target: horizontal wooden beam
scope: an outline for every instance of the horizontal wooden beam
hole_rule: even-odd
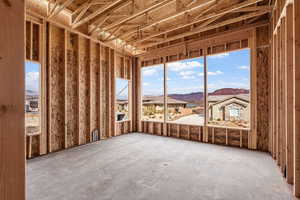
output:
[[[254,17],[262,15],[268,12],[269,11],[258,11],[260,12],[255,12],[231,19],[223,21],[219,23],[205,27],[196,28],[191,31],[190,31],[180,34],[167,38],[162,42],[159,42],[142,45],[136,46],[139,48],[145,48],[160,44],[161,43],[162,43],[174,40],[181,38],[198,33],[213,29],[223,26],[238,22],[244,20]]]
[[[100,8],[94,12],[89,15],[78,22],[72,25],[72,28],[76,28],[84,24],[85,23],[86,23],[90,20],[102,14],[115,6],[120,3],[124,3],[128,1],[129,0],[115,0],[111,2],[106,4],[106,5]]]
[[[149,28],[153,26],[155,26],[159,24],[170,20],[185,14],[189,12],[193,11],[197,9],[202,8],[205,6],[215,2],[217,0],[206,0],[204,3],[202,0],[201,4],[199,3],[196,4],[191,7],[184,9],[179,12],[176,12],[166,16],[166,17],[157,20],[149,23],[147,24],[142,25],[139,29],[140,30],[144,30]],[[133,29],[133,30],[128,31],[120,36],[120,38],[129,36],[137,32],[137,29]]]
[[[103,28],[104,31],[108,31],[116,27],[117,26],[122,25],[122,24],[134,19],[140,16],[145,14],[146,13],[154,10],[166,5],[175,1],[176,0],[162,0],[164,1],[159,1],[155,3],[149,7],[146,8],[142,10],[137,12],[134,14],[124,18],[119,21],[119,20],[114,23],[111,24]]]
[[[200,22],[207,20],[211,18],[217,17],[217,16],[226,14],[247,6],[263,1],[261,0],[249,0],[244,2],[222,10],[217,13],[212,13],[208,15],[202,17],[189,23],[186,23],[186,22],[179,25],[175,25],[171,28],[165,29],[167,30],[160,31],[145,37],[145,38],[140,39],[133,42],[134,45],[137,45],[137,43],[140,43],[149,39],[153,37],[159,36],[159,35],[168,33],[175,30],[193,25]]]

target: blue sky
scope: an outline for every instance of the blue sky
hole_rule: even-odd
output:
[[[243,50],[213,55],[207,57],[208,75],[208,91],[211,92],[221,88],[238,88],[249,89],[250,85],[250,49],[245,49]],[[195,92],[204,91],[204,58],[196,58],[167,64],[167,70],[168,76],[167,85],[169,94],[173,93],[177,93],[181,94]],[[163,65],[157,65],[155,66],[147,67],[142,69],[143,91],[143,95],[163,95]]]
[[[28,60],[25,64],[25,84],[26,90],[32,90],[36,92],[39,92],[39,87],[40,69],[40,64],[32,62],[28,62]]]
[[[117,78],[116,81],[116,93],[117,99],[127,99],[128,101],[128,94],[129,92],[128,87],[129,81],[124,79]]]

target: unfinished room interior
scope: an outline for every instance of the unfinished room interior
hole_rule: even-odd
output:
[[[291,200],[300,198],[300,0],[0,0],[0,200],[203,200]]]

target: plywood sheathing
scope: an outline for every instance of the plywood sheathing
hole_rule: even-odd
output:
[[[68,121],[66,122],[67,130],[66,128],[67,134],[67,147],[71,147],[77,145],[78,143],[78,137],[77,139],[78,133],[78,98],[77,100],[78,94],[78,60],[79,56],[78,51],[78,36],[69,32],[67,32],[67,50],[66,48],[67,54],[67,61],[66,72],[67,70],[66,79],[66,96],[65,96],[67,104],[66,113]]]
[[[25,36],[26,35],[25,41],[26,43],[25,42],[26,48],[26,59],[29,60],[31,59],[31,42],[32,44],[31,35],[32,34],[31,27],[32,23],[30,21],[26,21],[25,25],[26,24],[25,28],[26,32]]]
[[[95,130],[100,130],[100,102],[99,104],[100,96],[100,45],[93,42],[91,42],[90,45],[90,133]]]
[[[37,61],[38,61],[40,60],[39,55],[40,57],[40,45],[39,47],[40,43],[40,25],[33,23],[32,26],[32,60]]]
[[[269,122],[270,118],[269,113],[269,105],[270,97],[269,93],[270,89],[269,83],[270,83],[269,77],[270,71],[270,56],[269,33],[269,29],[268,25],[263,27],[256,28],[257,34],[257,63],[257,111],[258,109],[257,116],[257,149],[264,151],[268,151],[269,139]]]
[[[108,53],[109,49],[105,47],[101,46],[100,47],[100,80],[101,78],[100,87],[101,87],[100,91],[100,95],[101,99],[100,98],[101,105],[100,110],[102,111],[100,116],[101,124],[100,130],[101,138],[107,138],[108,123],[107,119],[108,113],[108,98],[107,100],[108,92],[108,80],[107,82],[108,76],[108,58],[109,60]]]
[[[64,42],[65,44],[64,30],[55,26],[49,25],[49,41],[51,41],[49,44],[49,77],[49,115],[50,119],[49,126],[49,152],[55,151],[63,149],[65,137],[64,138],[65,128],[65,115],[64,117],[65,104],[64,106],[65,101],[64,97],[65,97],[64,91],[65,84],[64,79],[65,61]]]
[[[78,111],[79,119],[79,139],[78,143],[80,144],[84,144],[88,141],[89,141],[90,130],[89,125],[90,127],[90,101],[89,92],[90,86],[89,88],[90,80],[89,74],[90,72],[90,57],[89,59],[90,53],[89,40],[79,36],[79,51],[78,49],[79,57],[79,71],[78,75],[79,85],[79,91],[78,95],[79,101],[79,113]]]

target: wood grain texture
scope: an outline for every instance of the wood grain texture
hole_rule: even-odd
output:
[[[89,105],[90,107],[89,100],[89,69],[90,71],[89,62],[89,40],[86,39],[82,37],[79,37],[79,144],[85,144],[89,138],[89,124],[90,118],[89,116],[90,112]]]
[[[269,100],[270,96],[269,94],[270,88],[269,83],[270,83],[269,79],[270,69],[270,58],[269,35],[269,26],[261,27],[257,29],[257,69],[257,149],[263,151],[268,151],[269,139]]]
[[[77,145],[78,138],[77,137],[78,125],[77,121],[78,115],[78,103],[77,99],[78,93],[78,67],[78,36],[74,34],[68,32],[67,37],[67,58],[66,91],[66,96],[67,106],[66,113],[68,121],[66,122],[67,130],[67,146],[70,147]]]
[[[294,158],[295,166],[294,171],[295,169],[294,186],[294,192],[297,197],[300,197],[300,133],[299,135],[300,129],[300,93],[296,91],[300,91],[300,37],[300,1],[294,1],[294,37],[294,58],[295,80],[295,123],[294,148]]]
[[[0,16],[1,20],[0,39],[0,107],[0,200],[25,200],[25,141],[24,106],[24,97],[25,83],[24,79],[25,41],[25,22],[24,10],[25,8],[24,1],[13,1],[10,7],[0,3]]]
[[[50,122],[50,130],[49,134],[50,139],[49,152],[55,151],[63,149],[64,143],[65,122],[64,117],[64,109],[65,111],[64,102],[65,104],[64,95],[64,67],[65,69],[64,62],[64,30],[55,26],[50,25],[49,29],[50,39],[51,43],[49,45],[50,49],[49,68],[49,86],[50,100],[49,104]]]
[[[97,44],[91,41],[90,46],[90,132],[91,132],[95,130],[99,130],[99,111],[100,109],[99,104],[99,100],[100,90],[99,85],[100,79],[99,81],[100,69],[100,46]]]

